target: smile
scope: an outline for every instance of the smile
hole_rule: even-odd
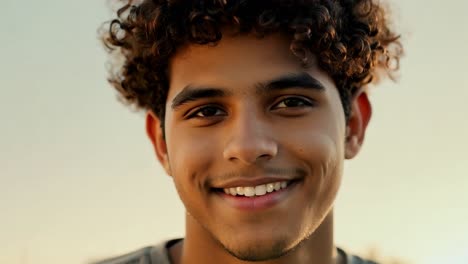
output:
[[[220,188],[214,192],[218,198],[230,207],[243,211],[254,212],[254,211],[259,212],[273,207],[289,199],[297,188],[299,186],[300,180],[290,180],[286,181],[282,180],[283,181],[274,181],[256,185],[247,186],[251,184],[239,183],[230,186],[234,186],[238,185],[238,187]]]
[[[239,186],[240,187],[224,188],[223,190],[226,194],[234,196],[243,196],[247,197],[262,196],[285,188],[289,185],[287,181],[281,181],[279,182],[275,182],[253,186],[247,186],[243,187]]]

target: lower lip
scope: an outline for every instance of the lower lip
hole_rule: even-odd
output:
[[[285,200],[290,193],[296,185],[296,182],[291,182],[286,188],[266,194],[262,196],[255,196],[251,197],[241,196],[235,196],[227,194],[223,192],[217,192],[218,195],[231,206],[237,209],[248,211],[253,211],[264,210],[274,206]]]

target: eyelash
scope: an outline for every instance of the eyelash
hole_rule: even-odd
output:
[[[214,116],[218,116],[220,115],[206,116],[199,116],[197,115],[203,111],[203,110],[210,109],[214,109],[218,112],[221,108],[221,107],[214,105],[207,105],[202,107],[201,107],[194,111],[193,113],[189,114],[187,118],[209,118]]]
[[[295,102],[299,101],[302,105],[298,106],[293,106],[289,107],[285,105],[286,106],[281,108],[288,108],[305,107],[309,107],[314,105],[312,101],[309,99],[307,99],[299,97],[288,97],[286,98],[285,98],[276,104],[274,105],[277,106],[282,103],[284,104],[286,101],[290,100],[297,101]]]
[[[298,97],[290,96],[292,97],[287,97],[275,104],[273,108],[275,108],[279,105],[284,103],[285,107],[281,107],[276,109],[292,108],[296,108],[309,107],[314,106],[314,102],[312,100],[299,97]],[[188,119],[193,118],[207,118],[221,116],[223,115],[202,116],[198,116],[198,114],[207,109],[215,109],[217,113],[219,111],[225,112],[218,106],[216,105],[206,105],[197,109],[187,116]],[[289,101],[287,100],[293,100],[297,102],[298,100],[301,105],[297,106],[289,106],[291,107],[286,106],[285,101]]]

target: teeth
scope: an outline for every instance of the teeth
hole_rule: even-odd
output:
[[[280,182],[276,182],[275,184],[274,182],[274,190],[276,190],[276,191],[280,189],[281,189],[281,183]]]
[[[239,187],[227,188],[223,189],[224,192],[231,195],[236,196],[236,195],[250,197],[257,196],[261,196],[271,192],[277,191],[285,188],[289,185],[287,181],[283,181],[281,182],[277,182],[259,185],[257,186]]]
[[[274,184],[273,183],[269,183],[266,185],[266,189],[269,194],[271,192],[274,191]]]
[[[255,195],[255,187],[244,187],[244,195],[248,197],[256,196]]]
[[[266,192],[266,185],[258,185],[260,186],[256,186],[255,189],[255,195],[257,196],[266,194],[267,190]]]
[[[231,195],[236,195],[237,193],[236,188],[230,188],[229,191]]]

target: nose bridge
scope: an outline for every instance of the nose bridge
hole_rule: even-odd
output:
[[[233,117],[231,125],[226,133],[228,133],[228,139],[224,151],[224,158],[228,160],[251,164],[264,159],[268,160],[277,155],[277,145],[272,135],[272,127],[270,127],[268,119],[264,115],[263,113],[254,107],[245,106]]]

